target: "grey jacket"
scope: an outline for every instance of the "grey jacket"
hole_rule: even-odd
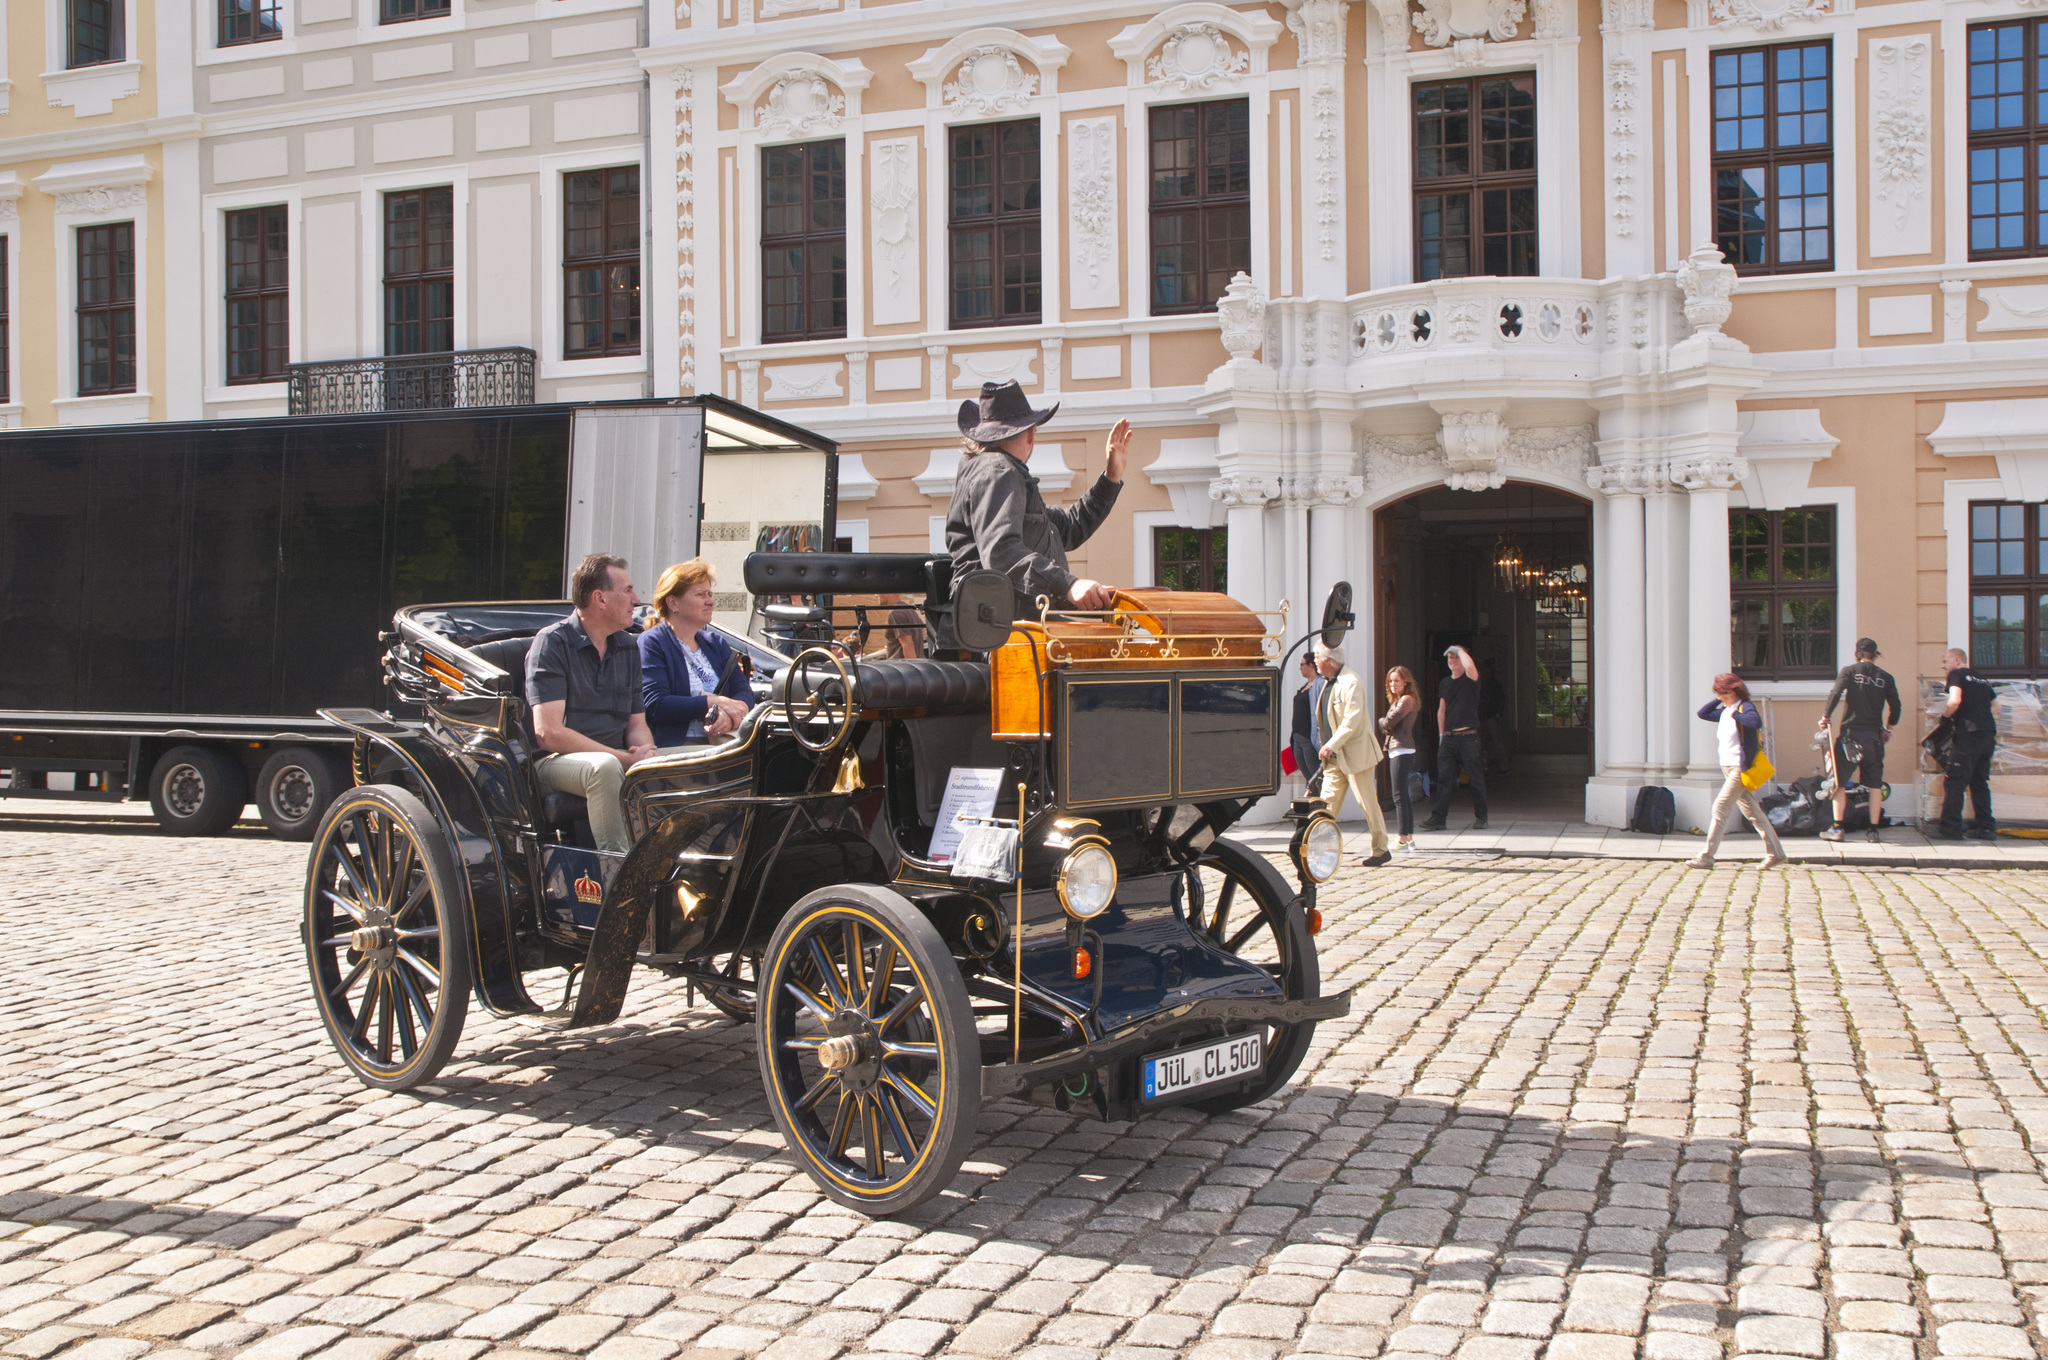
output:
[[[1048,507],[1042,498],[1038,482],[1013,455],[993,449],[963,460],[947,515],[946,541],[955,581],[969,571],[986,568],[1004,572],[1012,581],[1020,617],[1037,617],[1036,596],[1046,595],[1056,607],[1065,604],[1075,577],[1068,567],[1066,552],[1086,542],[1117,500],[1122,485],[1101,476],[1072,508]]]

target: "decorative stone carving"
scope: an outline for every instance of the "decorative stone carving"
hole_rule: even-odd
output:
[[[56,198],[56,212],[61,215],[97,216],[117,211],[125,211],[140,208],[146,203],[146,187],[140,183],[116,186],[92,186],[82,189],[57,193]]]
[[[1249,367],[1256,363],[1256,356],[1262,344],[1267,300],[1246,272],[1240,271],[1234,275],[1217,305],[1222,344],[1230,356],[1230,366],[1238,368]]]
[[[1233,476],[1218,478],[1210,483],[1209,492],[1211,499],[1230,509],[1261,509],[1281,496],[1281,482],[1278,477],[1264,476]]]
[[[1593,464],[1584,470],[1584,479],[1589,487],[1599,493],[1611,497],[1627,495],[1640,497],[1651,494],[1668,485],[1666,470],[1660,464],[1644,462],[1626,462],[1617,464]]]
[[[1654,29],[1653,0],[1602,0],[1602,28],[1603,32],[1646,31]]]
[[[1501,465],[1507,433],[1502,413],[1497,410],[1450,410],[1443,413],[1440,440],[1451,473],[1444,480],[1450,489],[1475,491],[1498,488],[1505,483],[1506,475]]]
[[[1025,72],[1016,54],[1007,48],[990,45],[972,50],[959,64],[955,79],[946,83],[942,91],[943,102],[949,110],[968,115],[993,115],[1022,107],[1039,92],[1039,76]]]
[[[1636,120],[1639,97],[1639,69],[1635,60],[1626,56],[1610,59],[1607,70],[1608,148],[1610,167],[1610,199],[1616,234],[1625,238],[1633,234],[1635,203]]]
[[[1913,36],[1874,42],[1871,51],[1875,70],[1870,91],[1869,173],[1873,197],[1878,201],[1870,222],[1870,247],[1872,256],[1926,253],[1931,247],[1931,208],[1928,195],[1931,161],[1930,40],[1923,36]]]
[[[1067,176],[1069,227],[1069,285],[1071,304],[1076,308],[1115,307],[1120,300],[1119,247],[1117,232],[1117,121],[1113,116],[1075,120],[1067,126],[1068,165]]]
[[[1365,479],[1355,476],[1318,476],[1288,477],[1283,484],[1282,498],[1290,508],[1308,509],[1345,507],[1364,497]]]
[[[953,385],[956,390],[974,390],[989,382],[1001,384],[1012,381],[1027,384],[1033,383],[1032,365],[1041,353],[1036,349],[1007,349],[992,351],[977,351],[952,355],[956,375]]]
[[[1530,469],[1550,472],[1567,478],[1578,476],[1593,459],[1595,432],[1591,424],[1568,427],[1541,427],[1512,430],[1507,436],[1504,449],[1507,460]]]
[[[801,137],[823,130],[836,130],[841,126],[846,104],[844,96],[835,92],[822,76],[808,72],[796,72],[780,78],[768,92],[757,113],[757,126],[771,135]]]
[[[1338,218],[1337,163],[1338,95],[1335,89],[1325,85],[1314,90],[1308,99],[1309,133],[1314,145],[1314,209],[1317,252],[1323,261],[1335,259],[1335,235]]]
[[[1968,300],[1973,281],[1966,279],[1944,279],[1939,286],[1943,295],[1944,343],[1959,343],[1967,339]]]
[[[1822,19],[1831,12],[1831,0],[1710,0],[1709,9],[1713,23],[1720,28],[1751,28],[1759,31],[1782,30],[1796,22]]]
[[[1527,13],[1526,0],[1419,0],[1421,13],[1416,22],[1428,47],[1442,48],[1460,40],[1491,40],[1504,43],[1514,38]],[[1477,61],[1477,48],[1473,52],[1473,64]]]
[[[1532,0],[1534,25],[1533,37],[1537,39],[1552,39],[1569,35],[1571,24],[1571,10],[1564,0]]]
[[[1479,306],[1469,302],[1458,302],[1442,309],[1441,332],[1445,341],[1452,344],[1471,343],[1479,338],[1483,315]]]
[[[1199,22],[1177,26],[1145,66],[1150,80],[1184,93],[1235,85],[1250,67],[1249,52],[1233,46],[1228,37],[1213,23]]]
[[[869,198],[873,285],[872,322],[883,325],[917,321],[921,315],[918,272],[919,250],[918,212],[919,190],[917,140],[908,136],[872,143],[870,149],[871,180]]]
[[[846,395],[840,381],[843,365],[837,360],[822,363],[768,367],[763,370],[768,382],[767,399],[771,401],[808,400]]]
[[[1366,483],[1370,485],[1386,485],[1407,481],[1419,476],[1438,476],[1444,472],[1443,451],[1434,435],[1393,435],[1363,434],[1358,441],[1358,450]]]
[[[1979,283],[1976,294],[1987,306],[1986,314],[1976,328],[1981,332],[2048,329],[2048,285],[2026,285],[1995,287]]]
[[[1750,467],[1746,459],[1738,457],[1704,456],[1672,462],[1668,471],[1672,482],[1688,491],[1714,490],[1727,491],[1739,486],[1750,474]]]
[[[684,67],[669,72],[669,84],[673,93],[676,143],[675,200],[677,243],[677,333],[678,393],[691,394],[697,391],[694,232],[694,72]]]
[[[1379,18],[1383,36],[1390,51],[1406,51],[1411,29],[1408,0],[1373,0],[1374,9]]]
[[[1286,20],[1287,26],[1297,35],[1300,64],[1343,61],[1345,45],[1345,0],[1293,0]]]
[[[1678,267],[1677,280],[1684,297],[1685,320],[1697,331],[1718,332],[1731,313],[1736,274],[1734,267],[1726,264],[1721,251],[1713,243],[1702,243]],[[1643,326],[1647,330],[1647,314]]]

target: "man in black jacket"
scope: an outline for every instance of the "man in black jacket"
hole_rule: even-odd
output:
[[[1304,777],[1312,796],[1320,786],[1319,780],[1321,765],[1315,718],[1315,703],[1322,687],[1320,677],[1311,658],[1305,654],[1300,660],[1300,673],[1304,683],[1294,696],[1289,745],[1295,759],[1298,772]]]
[[[1997,740],[1993,686],[1969,668],[1967,655],[1959,649],[1950,649],[1944,656],[1948,697],[1944,712],[1953,725],[1954,737],[1944,768],[1944,792],[1939,837],[1948,840],[1964,840],[1961,815],[1965,789],[1970,794],[1974,817],[1970,836],[1991,841],[1996,835],[1988,778]]]
[[[1867,840],[1880,842],[1879,828],[1882,823],[1884,745],[1902,717],[1902,703],[1894,677],[1874,664],[1879,653],[1876,641],[1866,636],[1856,642],[1856,661],[1841,670],[1823,708],[1822,723],[1829,726],[1838,703],[1843,705],[1843,723],[1833,730],[1836,785],[1834,803],[1835,827],[1821,833],[1823,840],[1842,841],[1852,783],[1868,790],[1870,823]]]

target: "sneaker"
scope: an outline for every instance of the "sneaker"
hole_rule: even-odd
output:
[[[1419,825],[1418,829],[1424,831],[1444,831],[1448,823],[1432,819],[1424,822]]]
[[[1880,833],[1875,829],[1868,831],[1865,838],[1868,843],[1877,844],[1882,844]]]
[[[1970,838],[1987,841],[1995,841],[1998,835],[1997,831],[1993,829],[1980,828],[1974,829],[1967,833]]]
[[[1488,821],[1484,819],[1479,819],[1474,822],[1472,829],[1477,830],[1484,830],[1488,829]]]
[[[1826,841],[1841,843],[1845,838],[1844,832],[1839,827],[1831,827],[1819,833],[1819,838]]]
[[[1361,862],[1362,867],[1373,868],[1390,862],[1393,857],[1391,851],[1383,851],[1364,858]]]
[[[1393,852],[1398,855],[1405,854],[1413,854],[1417,848],[1412,840],[1404,840],[1396,843],[1393,847]]]
[[[1960,842],[1966,839],[1965,834],[1961,831],[1944,831],[1936,832],[1935,839],[1953,842]]]
[[[1711,869],[1714,863],[1713,858],[1703,853],[1685,861],[1686,867],[1700,869]]]

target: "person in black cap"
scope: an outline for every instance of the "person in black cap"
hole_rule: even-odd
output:
[[[1018,382],[983,384],[979,400],[963,401],[957,416],[966,456],[955,483],[946,521],[946,542],[955,581],[974,569],[992,569],[1008,575],[1015,591],[1019,616],[1037,617],[1036,597],[1045,596],[1054,608],[1103,609],[1110,607],[1112,591],[1096,580],[1076,577],[1069,569],[1065,553],[1084,544],[1107,515],[1121,491],[1130,437],[1130,422],[1119,419],[1107,438],[1105,471],[1072,508],[1047,507],[1027,467],[1037,428],[1056,413],[1058,404],[1042,410],[1031,408]]]
[[[1894,677],[1874,664],[1879,654],[1876,640],[1864,636],[1855,645],[1856,661],[1841,670],[1824,706],[1821,725],[1828,728],[1838,702],[1843,704],[1843,721],[1834,736],[1836,790],[1833,797],[1835,826],[1821,833],[1823,840],[1843,840],[1851,781],[1868,790],[1870,823],[1867,840],[1878,843],[1882,821],[1884,744],[1902,717],[1902,702]]]
[[[1965,789],[1969,792],[1974,814],[1973,838],[1995,840],[1997,835],[1988,780],[1997,743],[1994,687],[1971,669],[1966,652],[1952,648],[1944,654],[1947,694],[1943,714],[1951,721],[1954,737],[1944,764],[1944,793],[1938,835],[1945,840],[1963,840],[1962,811]]]

